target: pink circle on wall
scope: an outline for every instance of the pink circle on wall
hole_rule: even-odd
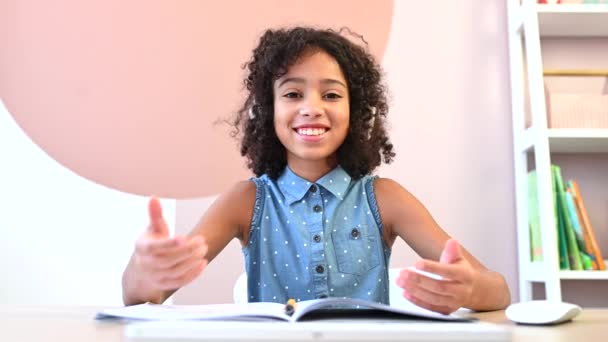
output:
[[[53,1],[13,0],[0,3],[0,39],[2,46],[0,57],[0,96],[15,119],[32,140],[59,162],[83,177],[112,188],[139,195],[153,194],[171,198],[201,197],[221,192],[233,183],[251,175],[238,151],[238,142],[229,136],[230,126],[216,121],[231,118],[243,99],[241,65],[246,62],[261,33],[267,28],[302,24],[336,28],[347,26],[365,37],[374,55],[381,60],[389,37],[394,1],[363,2],[344,0],[328,2],[319,0],[302,2],[228,0],[212,2],[194,0],[168,1],[137,0]]]

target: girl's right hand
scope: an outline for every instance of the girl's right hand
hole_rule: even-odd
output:
[[[184,236],[171,237],[166,223],[162,215],[162,208],[158,199],[154,197],[150,199],[148,208],[149,212],[150,223],[145,233],[137,239],[134,254],[134,263],[136,276],[140,285],[140,291],[145,292],[169,291],[178,289],[195,279],[204,269],[208,262],[205,258],[207,251],[207,244],[201,236],[188,237]]]

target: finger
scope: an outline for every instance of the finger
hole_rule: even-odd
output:
[[[162,289],[167,290],[172,290],[180,288],[185,285],[189,283],[197,277],[206,267],[208,263],[207,259],[199,260],[195,267],[194,267],[185,274],[180,277],[174,278],[165,278],[160,280],[159,285]]]
[[[139,254],[139,264],[150,272],[156,273],[160,277],[166,277],[168,273],[171,273],[175,267],[189,260],[194,259],[200,260],[205,257],[208,249],[206,244],[201,237],[197,237],[188,241],[186,245],[179,246],[162,251],[164,252],[157,253]]]
[[[420,287],[430,292],[440,295],[455,297],[459,292],[458,288],[459,284],[451,280],[439,280],[433,279],[406,269],[401,271],[396,283],[403,288],[409,288],[412,286]]]
[[[202,256],[196,255],[195,257],[194,255],[189,258],[177,264],[172,268],[170,270],[170,274],[169,278],[178,279],[182,277],[195,267],[200,263],[200,261],[204,259]]]
[[[184,237],[184,243],[165,250],[159,252],[157,255],[159,257],[168,260],[166,261],[172,260],[176,263],[184,259],[184,256],[188,256],[193,254],[201,248],[207,248],[207,244],[201,236],[196,236],[191,238],[187,237]]]
[[[416,261],[415,266],[418,269],[429,272],[434,273],[441,276],[446,280],[461,281],[466,281],[468,273],[464,272],[460,265],[448,264],[438,262],[426,259]]]
[[[172,269],[190,259],[197,259],[199,260],[205,257],[208,249],[207,245],[201,237],[196,237],[188,241],[187,245],[178,247],[171,253],[161,254],[157,256],[156,268],[161,269]]]
[[[454,299],[452,297],[433,293],[412,283],[406,283],[404,289],[406,291],[413,296],[419,299],[428,303],[432,303],[434,305],[443,306],[447,306],[453,303]]]
[[[443,306],[430,303],[417,297],[412,295],[407,290],[403,290],[403,297],[405,298],[414,304],[418,306],[426,309],[444,314],[449,314],[457,310],[448,306]]]
[[[446,242],[439,261],[442,263],[451,264],[457,263],[459,261],[464,257],[461,250],[459,243],[454,239],[450,239],[446,241]]]
[[[144,242],[136,246],[136,254],[138,257],[138,264],[143,265],[144,268],[154,271],[166,271],[182,261],[187,259],[193,255],[200,255],[202,258],[206,254],[207,246],[201,238],[193,239],[189,239],[186,237],[177,237],[173,239],[165,239],[161,241],[155,241],[143,240]]]
[[[456,297],[437,294],[426,290],[426,289],[419,287],[414,284],[408,283],[404,288],[404,294],[409,294],[410,297],[414,298],[419,301],[427,304],[425,307],[431,306],[433,311],[439,311],[443,313],[447,312],[451,312],[455,310],[459,307],[459,304]]]
[[[169,251],[173,248],[177,248],[185,243],[185,238],[183,237],[166,238],[158,239],[151,238],[144,236],[136,241],[135,249],[137,254],[154,254],[154,255]]]
[[[163,217],[162,212],[162,207],[158,198],[153,196],[149,201],[148,208],[150,223],[148,230],[153,233],[159,234],[163,236],[169,236],[169,230],[167,225]]]

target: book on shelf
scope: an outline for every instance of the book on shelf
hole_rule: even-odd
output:
[[[528,217],[530,241],[530,249],[531,261],[538,262],[543,260],[543,255],[542,240],[539,209],[537,179],[537,174],[535,170],[528,173],[527,181],[528,189]]]
[[[583,270],[583,264],[582,259],[572,222],[572,219],[569,213],[566,197],[565,185],[564,184],[561,173],[561,167],[552,164],[554,171],[556,187],[556,194],[559,216],[558,216],[563,225],[565,231],[565,235],[567,247],[567,253],[571,271],[572,270]]]
[[[582,3],[585,4],[608,4],[608,0],[583,0]]]
[[[572,194],[568,187],[569,181],[566,185],[565,198],[567,206],[568,211],[567,213],[571,221],[573,231],[574,231],[575,238],[580,254],[582,265],[584,270],[592,270],[597,269],[597,264],[592,256],[592,251],[587,250],[584,239],[579,217],[577,212]]]
[[[585,250],[596,264],[595,270],[606,270],[605,262],[602,254],[596,239],[594,231],[588,217],[577,181],[572,180],[568,182],[568,190],[572,195],[583,236]]]
[[[556,165],[551,165],[552,193],[556,226],[559,262],[559,270],[606,270],[606,263],[599,248],[584,205],[577,182],[572,180],[565,182],[562,177],[561,168]],[[536,170],[528,172],[528,216],[530,233],[531,257],[532,261],[542,261],[542,256],[535,255],[539,250],[542,255],[542,246],[538,202],[538,192]]]
[[[559,264],[560,270],[571,270],[571,265],[568,251],[568,247],[566,233],[566,228],[559,198],[559,189],[557,179],[557,173],[562,174],[558,166],[553,165],[551,166],[552,184],[552,188],[554,211],[557,233],[558,240]]]
[[[413,305],[409,307],[396,307],[360,299],[337,297],[330,297],[321,299],[299,301],[294,304],[285,304],[269,302],[197,305],[176,305],[154,304],[148,303],[117,308],[109,308],[98,312],[96,319],[116,319],[157,321],[196,320],[221,320],[254,321],[275,320],[291,322],[313,319],[324,319],[342,317],[369,317],[380,318],[384,317],[408,319],[418,319],[457,322],[471,322],[477,319],[456,313],[448,315],[435,312]]]

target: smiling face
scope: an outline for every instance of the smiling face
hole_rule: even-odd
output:
[[[277,136],[287,151],[287,162],[291,169],[303,163],[320,163],[331,167],[335,166],[335,153],[345,139],[349,128],[349,94],[346,80],[336,60],[324,51],[320,50],[308,50],[289,68],[287,73],[274,82],[274,125]]]

